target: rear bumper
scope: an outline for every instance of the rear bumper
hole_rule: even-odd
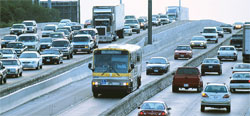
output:
[[[177,58],[190,58],[191,56],[191,54],[175,54],[174,57]]]
[[[183,88],[196,88],[201,87],[203,86],[195,83],[174,83],[172,84],[174,87]]]
[[[201,71],[204,72],[220,72],[221,70],[221,68],[218,68],[215,67],[211,68],[201,68]]]
[[[147,69],[147,73],[165,73],[167,69]]]
[[[236,59],[238,57],[236,56],[217,56],[219,60],[220,59]]]
[[[250,83],[230,83],[230,89],[250,89]]]

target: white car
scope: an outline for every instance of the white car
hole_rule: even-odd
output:
[[[57,30],[58,26],[53,24],[49,24],[51,25],[47,25],[43,28],[42,33],[42,37],[49,37],[50,33],[55,32]]]
[[[250,72],[250,63],[238,63],[236,64],[232,67],[233,72],[232,70],[232,73],[237,72]]]
[[[232,60],[237,61],[237,56],[238,54],[236,48],[233,46],[221,46],[218,51],[218,55],[217,56],[219,60],[226,59],[234,59]]]
[[[201,104],[201,112],[203,112],[205,111],[205,107],[222,108],[226,108],[229,113],[231,109],[231,99],[230,94],[226,85],[225,84],[217,83],[207,83],[207,84],[203,92],[202,91]]]
[[[24,52],[20,55],[19,60],[21,61],[23,68],[32,68],[38,70],[38,69],[42,69],[42,65],[43,65],[42,61],[42,57],[38,52],[34,51],[26,51]]]
[[[26,50],[39,51],[40,49],[40,36],[37,34],[23,34],[19,36],[18,41],[23,43],[27,48]]]
[[[25,20],[25,22],[24,20],[22,24],[25,24],[27,28],[27,32],[36,33],[37,31],[37,24],[35,20]]]
[[[0,51],[2,54],[2,58],[5,59],[10,59],[8,58],[12,59],[16,59],[17,58],[17,54],[13,48],[2,48],[4,49],[0,49]]]
[[[21,62],[17,59],[1,59],[1,61],[3,65],[7,70],[7,76],[11,76],[18,77],[22,76],[23,69],[21,68],[23,68]]]
[[[202,37],[203,35],[207,40],[208,41],[215,41],[215,43],[218,43],[218,37],[217,28],[215,27],[204,27],[203,32],[200,33],[202,33]]]
[[[202,36],[193,36],[190,42],[190,46],[191,48],[198,47],[203,47],[205,50],[207,47],[207,40]]]
[[[132,29],[129,25],[125,25],[124,28],[124,34],[131,36],[132,34]]]
[[[232,77],[230,77],[230,90],[232,93],[236,91],[236,89],[250,89],[250,72],[235,72],[237,73],[233,73]]]

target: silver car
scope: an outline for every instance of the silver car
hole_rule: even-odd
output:
[[[232,73],[237,72],[250,72],[250,64],[248,63],[239,63],[235,64],[232,68],[231,66],[232,70]]]
[[[22,76],[23,69],[21,68],[23,68],[21,62],[17,59],[3,59],[1,60],[3,65],[7,70],[7,76],[11,76],[18,77]]]
[[[226,59],[234,59],[232,60],[237,61],[237,56],[238,54],[236,48],[233,46],[221,46],[218,51],[218,55],[217,56],[219,60]]]
[[[230,90],[232,93],[236,91],[236,89],[250,89],[250,72],[235,72],[237,73],[233,73],[232,77],[230,77]]]
[[[198,47],[203,47],[205,50],[207,47],[207,41],[205,37],[201,36],[196,36],[192,37],[192,38],[190,42],[190,44],[191,48]]]
[[[16,59],[17,58],[17,54],[13,48],[2,48],[4,49],[0,49],[0,51],[2,54],[2,58],[5,59],[10,59],[8,58],[12,59]]]

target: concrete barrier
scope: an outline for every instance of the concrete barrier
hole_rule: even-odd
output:
[[[138,90],[128,95],[121,100],[115,105],[102,113],[101,112],[101,116],[125,116],[135,109],[146,100],[152,97],[164,89],[172,84],[172,76],[171,74],[176,71],[172,71],[166,75],[164,75],[160,78],[149,83],[145,85]],[[189,66],[196,67],[200,65],[204,58],[216,56],[218,48],[222,45],[228,45],[231,37],[230,37],[228,38],[227,38],[218,44],[214,47],[209,49],[207,52],[201,54],[194,58],[193,58],[183,65],[185,66]]]

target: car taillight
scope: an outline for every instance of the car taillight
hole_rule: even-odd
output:
[[[202,93],[202,97],[207,97],[209,96],[205,93]]]
[[[162,112],[161,115],[164,116],[167,114],[164,112]]]
[[[250,83],[250,79],[248,82]]]
[[[144,115],[144,113],[142,111],[138,114],[143,115]]]
[[[228,98],[231,97],[227,94],[226,94],[222,97],[224,98]]]

